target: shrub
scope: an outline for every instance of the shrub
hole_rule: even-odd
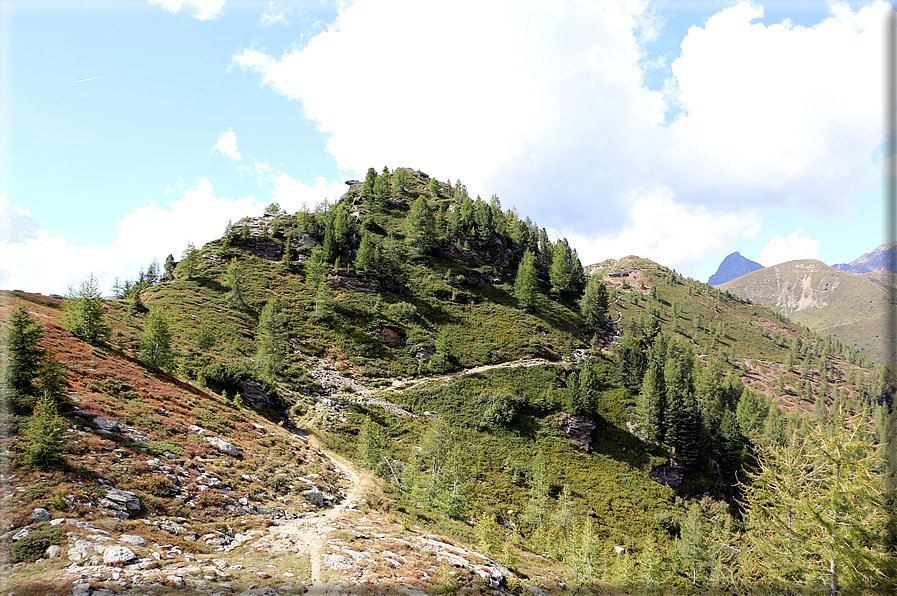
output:
[[[11,563],[17,563],[36,560],[42,557],[50,545],[55,544],[61,540],[61,530],[57,527],[46,527],[16,541],[12,546],[11,551]]]

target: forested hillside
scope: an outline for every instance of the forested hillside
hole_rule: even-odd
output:
[[[354,593],[554,593],[883,593],[895,589],[894,473],[897,468],[896,379],[887,367],[873,368],[859,350],[791,322],[778,313],[637,256],[583,267],[575,249],[493,198],[470,198],[462,182],[441,182],[417,170],[370,171],[337,202],[290,215],[273,205],[265,214],[230,223],[221,238],[115,284],[116,299],[104,301],[90,279],[63,301],[7,293],[3,308],[8,366],[4,390],[14,406],[5,417],[4,477],[32,495],[48,480],[60,486],[53,516],[100,520],[104,506],[66,509],[67,503],[114,485],[143,499],[137,519],[180,516],[229,527],[290,524],[301,537],[307,524],[341,523],[338,540],[313,547],[298,539],[292,544],[308,556],[307,568],[290,568],[290,589],[318,585]],[[9,568],[9,588],[33,587],[38,576],[57,582],[68,559],[47,556],[42,549],[66,541],[49,520],[28,521],[45,494],[12,504],[2,540],[12,562],[42,560]],[[167,456],[182,469],[215,474],[227,491],[205,492],[187,479],[148,481],[148,455]],[[122,419],[149,442],[117,438],[112,446],[86,415]],[[409,545],[429,540],[464,550],[414,563]],[[185,588],[249,589],[241,570],[228,582],[214,576]],[[214,552],[202,529],[177,546],[196,557]],[[284,561],[276,561],[263,586],[285,594]],[[28,526],[46,537],[24,555],[17,533]],[[92,458],[114,452],[122,471],[113,479]],[[209,432],[241,449],[231,460],[205,436]],[[370,546],[394,530],[409,547]],[[228,548],[226,565],[248,556],[253,544]],[[361,501],[354,469],[371,480]],[[41,443],[39,428],[68,428]],[[346,497],[339,517],[321,512]],[[138,524],[123,520],[111,530],[130,533]],[[344,461],[345,468],[327,465],[327,452]]]

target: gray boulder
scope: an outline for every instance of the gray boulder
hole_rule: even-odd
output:
[[[119,423],[113,420],[101,417],[95,417],[93,421],[100,431],[110,433],[116,431],[120,429]]]
[[[217,437],[207,437],[206,441],[213,446],[220,452],[235,458],[239,456],[239,452],[234,445]]]
[[[39,507],[34,510],[32,514],[31,519],[33,523],[37,523],[47,521],[48,521],[52,518],[51,514],[45,509]]]
[[[106,489],[106,497],[98,500],[99,505],[115,510],[124,516],[122,519],[126,519],[131,514],[139,512],[142,507],[140,500],[135,494],[131,492],[110,487]]]
[[[119,538],[119,542],[125,543],[140,547],[146,546],[147,542],[145,539],[139,536],[123,534]]]
[[[73,586],[72,596],[91,596],[91,587],[88,583],[84,583]]]
[[[302,494],[306,501],[315,507],[319,508],[324,506],[324,496],[317,488],[313,488],[308,490],[303,491]]]
[[[126,563],[137,558],[136,554],[130,549],[124,546],[118,545],[114,545],[105,548],[103,552],[103,563],[106,565],[114,565]]]

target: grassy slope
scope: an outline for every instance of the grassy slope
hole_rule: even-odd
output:
[[[816,260],[797,260],[762,269],[722,285],[720,288],[767,306],[823,334],[830,334],[847,344],[855,346],[877,363],[892,362],[895,354],[895,344],[885,338],[885,314],[890,306],[886,286],[894,284],[893,274],[882,272],[856,274],[836,270]]]

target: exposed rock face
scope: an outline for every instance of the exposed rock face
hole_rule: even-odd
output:
[[[650,471],[649,476],[653,481],[676,488],[680,486],[682,482],[683,476],[685,470],[683,466],[672,463],[658,466]]]
[[[596,426],[594,421],[590,417],[581,415],[573,415],[565,412],[562,412],[555,417],[556,421],[577,449],[588,453],[591,442],[591,435]]]
[[[271,402],[263,388],[257,381],[247,379],[241,382],[241,394],[244,404],[256,410],[263,410],[271,405]]]
[[[106,497],[98,500],[98,504],[113,511],[115,517],[123,520],[140,511],[142,507],[140,500],[134,493],[110,487],[106,489]]]
[[[720,265],[716,273],[709,278],[708,283],[711,285],[717,285],[722,284],[757,270],[765,268],[761,264],[743,257],[740,253],[734,252],[727,256]]]
[[[329,287],[334,288],[343,288],[355,291],[367,293],[376,293],[380,287],[380,282],[375,279],[367,279],[347,274],[340,274],[338,275],[329,275],[327,282]]]
[[[382,343],[390,347],[399,347],[404,345],[405,340],[404,336],[393,330],[387,327],[383,327],[379,332],[373,334],[376,339]]]
[[[239,457],[239,451],[234,445],[217,437],[206,437],[206,441],[213,446],[220,452],[233,457]]]
[[[120,429],[119,423],[113,420],[105,418],[99,417],[95,417],[93,421],[96,425],[101,433],[109,433],[114,432]]]
[[[841,263],[832,265],[833,268],[844,271],[855,273],[866,273],[878,270],[884,270],[896,272],[894,264],[897,263],[897,243],[891,243],[889,244],[881,245],[871,252],[865,254],[848,264]]]

